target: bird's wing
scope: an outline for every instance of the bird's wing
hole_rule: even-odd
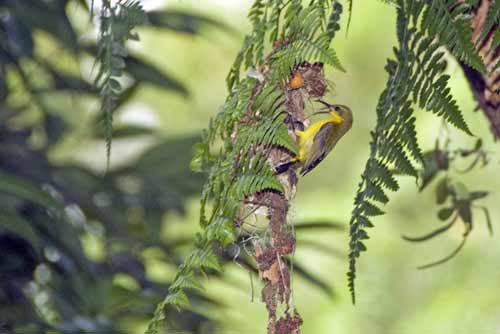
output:
[[[306,174],[318,165],[325,157],[328,152],[332,147],[328,147],[328,142],[332,135],[332,131],[335,131],[335,127],[338,126],[332,122],[328,122],[323,125],[318,131],[314,137],[312,145],[310,149],[310,153],[307,158],[304,162],[301,172],[302,176]]]

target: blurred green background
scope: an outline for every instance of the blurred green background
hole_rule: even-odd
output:
[[[294,280],[294,301],[304,320],[303,334],[332,333],[408,334],[419,333],[500,333],[500,245],[497,234],[490,238],[481,211],[475,211],[475,228],[462,252],[453,260],[441,266],[426,270],[417,270],[416,266],[436,260],[448,254],[461,240],[462,226],[458,224],[450,231],[427,243],[411,244],[401,239],[401,235],[421,235],[439,226],[432,183],[425,192],[419,193],[413,179],[403,177],[399,179],[402,187],[386,208],[387,215],[375,219],[375,226],[366,245],[368,250],[359,261],[356,306],[351,304],[346,282],[348,237],[347,231],[310,231],[300,234],[295,260],[333,287],[334,293],[330,296],[309,281],[297,275]],[[193,34],[148,27],[138,29],[142,41],[129,43],[132,52],[185,85],[189,95],[181,94],[175,89],[166,90],[156,85],[141,85],[130,100],[115,115],[116,127],[132,125],[151,128],[146,135],[117,137],[113,142],[110,177],[132,194],[139,178],[151,191],[140,200],[123,197],[123,217],[117,218],[116,229],[121,231],[124,220],[138,229],[144,228],[143,218],[148,215],[149,205],[161,196],[167,202],[152,204],[158,243],[179,245],[178,260],[190,249],[189,240],[198,229],[198,193],[202,179],[187,172],[189,147],[225,100],[225,76],[249,27],[245,17],[251,1],[182,0],[168,2],[166,9],[199,14],[224,24],[227,28],[209,25]],[[347,15],[343,17],[343,28],[332,44],[348,72],[326,70],[333,89],[326,100],[349,105],[354,111],[354,127],[326,160],[299,182],[298,193],[291,209],[290,219],[295,222],[333,221],[348,226],[354,195],[369,152],[369,132],[374,126],[377,99],[385,84],[384,66],[395,42],[395,9],[379,1],[355,2],[351,26],[347,36],[345,30]],[[206,282],[208,300],[193,301],[193,310],[216,320],[220,334],[264,333],[266,326],[266,310],[258,300],[260,288],[255,279],[254,303],[248,273],[237,265],[227,265],[222,277],[210,277]],[[55,100],[54,115],[63,118],[72,128],[47,154],[51,163],[60,166],[79,166],[95,174],[96,182],[105,182],[105,147],[102,139],[95,135],[96,100],[79,98],[77,106],[66,96]],[[448,66],[453,92],[473,133],[481,137],[487,150],[498,153],[498,144],[492,141],[488,124],[480,112],[474,112],[475,104],[461,70],[451,58]],[[491,164],[460,176],[471,190],[484,190],[492,192],[482,203],[490,209],[495,230],[500,216],[499,176],[500,158],[493,152]],[[155,247],[148,244],[137,251],[144,261],[147,279],[162,284],[173,278],[177,262],[168,260]],[[417,116],[420,145],[425,150],[431,150],[444,125],[438,118],[422,111]],[[84,254],[97,261],[113,251],[100,234],[87,227],[79,236]],[[50,36],[38,31],[36,53],[51,58],[60,51]],[[141,333],[148,317],[129,317],[120,328],[127,333]],[[88,16],[79,4],[66,7],[68,16],[84,29]],[[472,147],[476,140],[449,128],[453,147]],[[37,112],[33,111],[16,118],[10,125],[19,128],[37,121]],[[136,289],[128,273],[111,281],[123,289]],[[92,59],[87,56],[79,70],[87,77],[92,65]],[[70,57],[59,56],[58,66],[75,69]],[[166,290],[159,288],[149,292],[157,295],[143,303],[153,305]],[[165,8],[162,1],[144,1],[146,8]],[[100,230],[102,226],[97,213],[88,223]],[[173,190],[170,198],[162,192],[162,181]],[[39,139],[35,132],[29,136],[35,148]],[[89,196],[96,195],[97,187],[89,187]],[[126,241],[122,241],[116,248],[126,250]],[[169,317],[177,317],[178,313],[172,309]],[[110,230],[104,235],[108,238],[116,232]],[[118,301],[117,308],[128,307]],[[217,301],[215,308],[210,300]]]

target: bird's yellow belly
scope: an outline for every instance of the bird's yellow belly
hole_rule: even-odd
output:
[[[313,137],[311,137],[304,140],[299,143],[299,147],[300,147],[298,159],[299,161],[303,161],[307,160],[313,144]]]
[[[299,148],[299,155],[297,159],[299,161],[305,161],[308,157],[311,152],[311,149],[314,141],[314,137],[322,126],[331,121],[327,120],[322,120],[324,121],[319,121],[313,124],[304,131],[301,131],[297,133],[299,141],[298,140]]]

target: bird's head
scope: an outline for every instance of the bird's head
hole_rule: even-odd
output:
[[[351,109],[347,106],[343,105],[337,105],[331,105],[331,108],[329,112],[330,116],[331,116],[333,121],[337,123],[342,123],[348,121],[352,121],[352,113]]]
[[[348,106],[339,104],[329,104],[323,101],[319,100],[319,102],[325,105],[326,109],[317,113],[325,113],[329,114],[332,119],[332,121],[339,124],[344,122],[351,123],[352,123],[352,112],[350,108]]]

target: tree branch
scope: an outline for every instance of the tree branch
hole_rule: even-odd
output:
[[[492,48],[493,37],[494,33],[498,28],[498,24],[495,24],[485,36],[485,38],[481,40],[483,30],[486,23],[487,15],[490,8],[493,4],[493,0],[480,0],[474,11],[474,16],[472,20],[473,34],[473,41],[476,47],[484,61],[489,73],[485,75],[473,69],[464,63],[460,62],[461,66],[473,92],[474,96],[483,112],[490,123],[492,133],[495,139],[500,139],[500,67],[493,71],[500,61],[500,47]]]

